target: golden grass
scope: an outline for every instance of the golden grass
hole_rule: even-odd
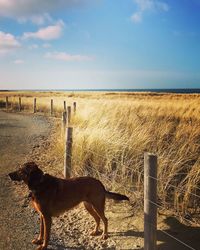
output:
[[[132,191],[141,198],[143,195],[142,189],[143,181],[143,155],[145,151],[155,153],[158,157],[159,166],[158,171],[158,195],[163,205],[172,206],[177,210],[185,213],[190,209],[198,209],[200,190],[200,95],[164,94],[138,93],[108,93],[104,92],[100,93],[80,92],[76,93],[52,92],[0,92],[0,100],[5,100],[6,94],[13,103],[13,108],[17,109],[18,96],[22,96],[22,103],[26,111],[32,110],[33,102],[33,97],[37,97],[37,107],[40,112],[50,113],[50,98],[54,99],[54,103],[56,115],[60,117],[63,110],[63,101],[66,100],[68,105],[72,105],[73,101],[77,101],[77,112],[72,121],[74,129],[73,140],[73,172],[77,175],[87,174],[95,176],[103,180],[109,186],[116,190],[122,190],[130,195]],[[60,133],[59,131],[57,147],[56,145],[57,154],[63,155],[63,142],[60,138]]]

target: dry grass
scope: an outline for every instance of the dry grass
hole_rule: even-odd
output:
[[[24,109],[28,111],[32,110],[33,97],[37,96],[38,100],[37,102],[38,110],[47,114],[49,113],[50,99],[54,99],[56,115],[60,117],[63,110],[63,101],[66,100],[68,105],[72,105],[73,101],[77,101],[77,112],[72,121],[74,127],[73,144],[73,158],[74,174],[78,175],[87,174],[95,176],[103,180],[109,186],[116,190],[122,190],[130,194],[132,192],[140,198],[143,196],[142,188],[143,182],[143,155],[146,150],[157,154],[159,163],[158,175],[159,183],[159,198],[162,204],[166,206],[172,207],[177,211],[182,213],[197,212],[198,208],[200,192],[200,95],[157,94],[143,93],[85,93],[81,92],[77,93],[47,92],[20,92],[8,93],[2,92],[0,95],[0,100],[4,100],[6,95],[12,100],[13,106],[12,108],[17,109],[18,96],[22,96],[22,102]],[[56,148],[57,152],[62,158],[63,152],[63,142],[60,138],[60,130],[58,142]]]

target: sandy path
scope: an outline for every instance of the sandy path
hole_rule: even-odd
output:
[[[50,123],[43,117],[39,117],[27,115],[12,114],[3,112],[0,112],[0,230],[0,250],[9,249],[15,250],[30,249],[34,249],[30,242],[32,237],[34,237],[36,230],[37,217],[30,213],[30,208],[28,208],[28,202],[25,198],[27,192],[19,196],[18,196],[12,192],[16,189],[7,176],[7,173],[14,170],[18,167],[18,164],[24,162],[29,153],[35,146],[39,146],[42,140],[46,137],[50,130]]]

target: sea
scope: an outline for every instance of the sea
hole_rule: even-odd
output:
[[[187,94],[200,94],[200,88],[177,88],[175,89],[31,89],[9,90],[0,90],[0,92],[3,91],[3,92],[12,91],[30,91],[45,92],[54,91],[75,92],[144,92],[168,93]]]
[[[95,91],[104,92],[148,92],[165,93],[171,93],[188,94],[199,94],[200,92],[200,88],[191,89],[187,88],[188,89],[184,88],[186,89],[83,89],[65,90],[60,90],[63,91],[84,91],[86,92],[91,91],[91,92]]]

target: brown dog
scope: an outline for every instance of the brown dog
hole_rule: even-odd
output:
[[[31,196],[34,208],[40,215],[40,234],[38,238],[33,240],[32,242],[40,245],[37,249],[38,250],[46,249],[49,241],[51,225],[52,221],[51,217],[59,215],[79,204],[80,202],[84,202],[84,205],[87,211],[92,215],[95,220],[96,224],[95,228],[91,235],[99,235],[99,228],[100,220],[101,218],[104,224],[104,229],[102,234],[103,240],[108,237],[107,231],[108,223],[104,213],[105,202],[105,198],[108,198],[116,200],[129,200],[129,197],[116,193],[106,191],[103,185],[100,181],[90,177],[82,177],[66,179],[57,178],[43,172],[34,162],[29,162],[24,164],[22,168],[17,171],[10,173],[9,176],[13,181],[24,181],[28,186],[29,190],[31,190]]]

